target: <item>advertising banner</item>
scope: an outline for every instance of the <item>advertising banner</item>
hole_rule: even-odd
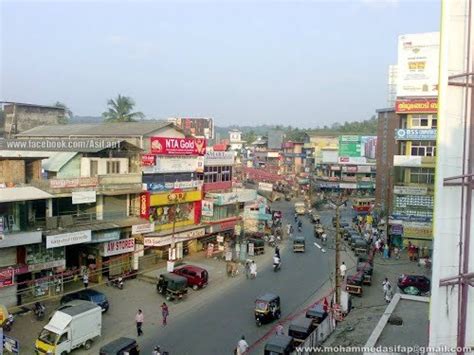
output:
[[[142,234],[147,233],[153,232],[154,230],[154,223],[145,223],[147,224],[133,225],[132,226],[132,235]]]
[[[234,152],[220,151],[207,151],[205,156],[204,157],[204,162],[205,166],[229,166],[234,164]]]
[[[154,166],[155,164],[155,160],[156,156],[151,154],[145,154],[143,155],[142,156],[142,162],[141,160],[142,166]]]
[[[140,216],[143,218],[147,219],[149,218],[150,200],[150,194],[148,193],[142,193],[140,196]]]
[[[339,145],[339,156],[348,157],[360,157],[361,155],[361,143],[360,136],[340,136]]]
[[[339,183],[339,188],[342,189],[357,189],[357,184],[355,183]]]
[[[185,138],[163,137],[151,137],[151,153],[158,155],[204,155],[206,152],[206,139],[200,138]]]
[[[95,189],[90,191],[73,191],[72,194],[72,204],[76,204],[95,203],[96,201],[96,193]]]
[[[198,161],[196,157],[157,157],[155,165],[151,166],[147,166],[142,169],[145,174],[166,173],[172,173],[193,172],[197,171],[198,167]]]
[[[394,194],[407,195],[426,195],[428,191],[427,186],[399,186],[395,185],[393,189]]]
[[[425,99],[400,99],[395,102],[395,109],[396,113],[437,113],[438,107],[438,103],[436,98],[427,98]]]
[[[403,225],[403,233],[404,237],[410,237],[427,238],[431,238],[433,233],[432,227],[431,223],[421,222],[404,222]]]
[[[366,164],[367,162],[367,158],[365,157],[344,157],[340,156],[338,160],[338,163],[341,164]]]
[[[397,97],[411,96],[438,96],[438,90],[439,51],[440,36],[439,32],[432,32],[430,33],[424,33],[401,35],[398,40],[398,64]]]
[[[135,239],[133,238],[129,238],[127,239],[123,239],[116,241],[111,241],[103,244],[102,252],[102,256],[112,256],[126,253],[133,252],[135,249]]]
[[[202,200],[202,216],[208,216],[212,217],[213,215],[213,210],[214,202],[209,200]]]
[[[85,187],[93,187],[97,186],[98,182],[98,178],[96,177],[80,177],[82,178],[62,179],[53,179],[49,180],[50,184],[50,188],[64,188]]]
[[[184,191],[174,192],[172,191],[168,193],[151,194],[149,199],[150,206],[156,206],[171,205],[177,203],[193,202],[198,201],[202,199],[202,195],[201,191]]]
[[[269,183],[258,182],[258,190],[265,191],[273,192],[273,184]]]
[[[395,132],[395,139],[400,140],[413,140],[424,141],[422,140],[434,141],[436,140],[437,130],[435,129],[396,129]]]
[[[84,230],[80,231],[55,235],[51,235],[46,237],[46,246],[49,250],[49,248],[53,248],[70,245],[79,244],[83,243],[90,242],[92,238],[91,230]]]
[[[185,241],[198,238],[205,236],[205,228],[201,228],[199,229],[181,232],[174,235],[174,240],[176,243]],[[144,237],[144,246],[152,246],[156,247],[171,244],[173,240],[173,235],[166,235],[168,236],[154,237]]]

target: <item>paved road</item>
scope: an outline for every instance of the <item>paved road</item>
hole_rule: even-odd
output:
[[[260,265],[257,279],[249,280],[242,278],[231,286],[217,293],[205,303],[176,318],[171,317],[170,324],[166,327],[161,328],[153,339],[146,338],[140,343],[145,354],[151,353],[154,345],[158,344],[171,353],[183,355],[220,354],[231,354],[241,335],[245,335],[248,342],[252,343],[265,334],[272,325],[267,325],[259,328],[255,325],[253,309],[255,297],[266,292],[273,292],[281,297],[282,317],[289,315],[313,296],[315,292],[328,278],[333,266],[333,250],[323,253],[313,245],[314,240],[312,225],[307,217],[303,217],[303,234],[307,239],[307,251],[303,254],[293,254],[289,243],[281,250],[282,260],[282,270],[276,273],[272,271],[270,259],[265,266]],[[284,216],[292,218],[292,206],[287,202],[277,202],[273,204],[273,209],[279,209],[284,212]],[[323,223],[330,224],[333,212],[322,213]],[[267,249],[267,255],[272,250]]]

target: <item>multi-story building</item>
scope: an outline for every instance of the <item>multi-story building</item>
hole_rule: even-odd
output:
[[[214,138],[214,122],[213,118],[196,118],[184,117],[176,118],[167,118],[168,122],[172,122],[183,131],[185,135],[189,136],[193,136],[199,138],[204,138],[209,140]]]
[[[304,143],[302,142],[298,142],[288,141],[283,144],[283,173],[288,174],[296,175],[303,172],[303,159],[307,156],[303,153],[303,149]]]

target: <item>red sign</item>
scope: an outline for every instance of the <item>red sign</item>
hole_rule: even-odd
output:
[[[16,265],[17,266],[0,269],[0,288],[2,287],[9,286],[13,285],[14,281],[14,275],[17,274],[22,274],[28,272],[28,266],[24,265],[20,266]]]
[[[438,103],[436,98],[432,98],[428,99],[423,99],[401,100],[397,100],[395,108],[396,113],[437,113],[438,107]]]
[[[151,137],[151,150],[150,150],[152,154],[163,155],[204,155],[206,152],[206,139],[196,138],[183,138],[161,137]]]
[[[142,166],[154,166],[155,164],[155,155],[149,154],[145,154],[143,155],[142,156]]]
[[[147,219],[149,218],[150,200],[150,194],[148,193],[142,193],[140,196],[140,216],[143,218]]]

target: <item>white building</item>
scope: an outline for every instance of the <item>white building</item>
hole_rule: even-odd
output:
[[[229,138],[230,150],[240,152],[244,145],[245,141],[242,140],[242,133],[240,130],[234,129],[229,131]]]
[[[387,103],[387,107],[395,107],[396,98],[397,94],[397,86],[398,70],[398,66],[396,65],[389,65],[388,70],[388,82]]]

